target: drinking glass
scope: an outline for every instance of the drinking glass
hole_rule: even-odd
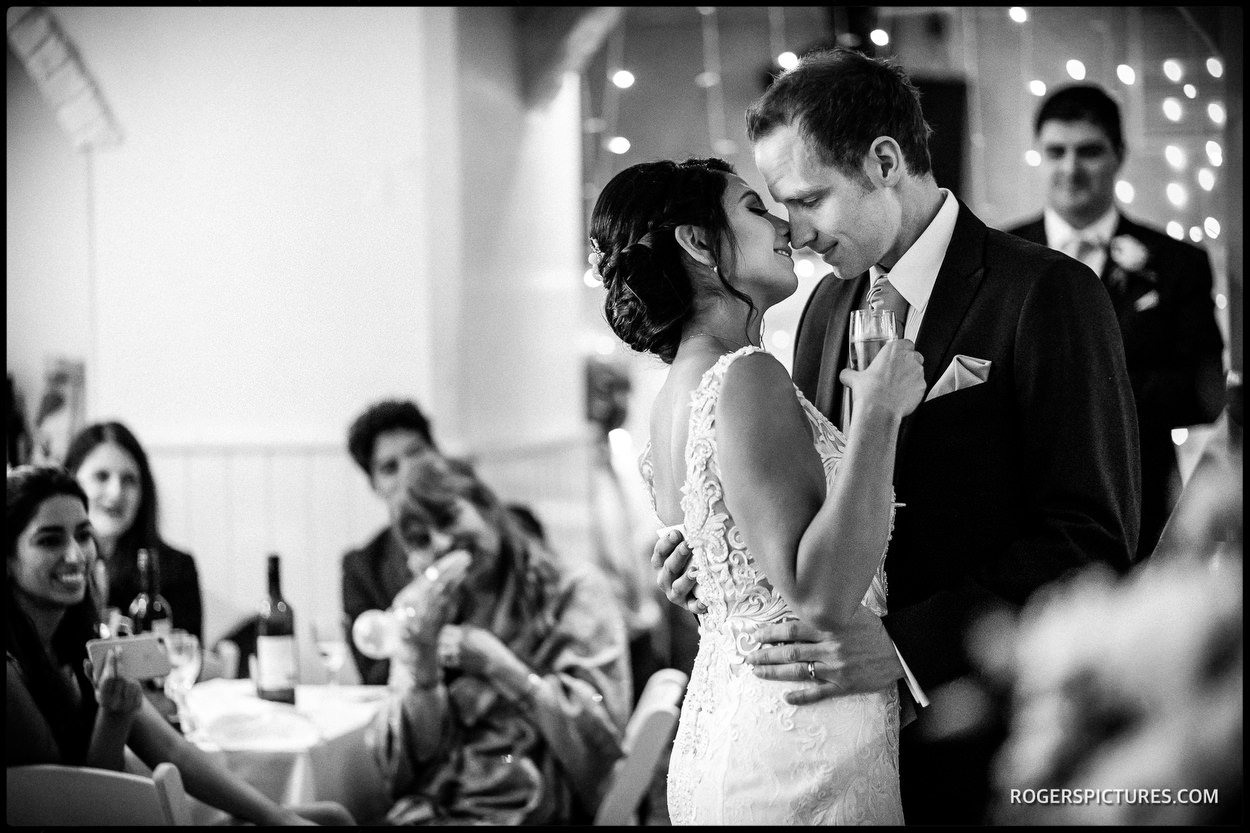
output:
[[[175,629],[164,637],[164,641],[172,668],[164,683],[165,693],[174,703],[177,709],[179,724],[184,735],[191,735],[195,729],[186,699],[200,672],[202,661],[199,638],[183,629]]]
[[[850,321],[849,336],[851,353],[850,368],[854,370],[862,370],[867,367],[887,342],[901,337],[894,312],[890,310],[854,310]]]
[[[873,310],[856,310],[852,312],[849,326],[850,370],[864,370],[888,342],[902,337],[901,329],[898,325],[894,311],[890,310]],[[844,425],[849,425],[851,406],[852,391],[847,389],[845,399],[847,417],[844,421]]]
[[[312,623],[312,635],[319,657],[326,670],[329,684],[334,685],[339,684],[339,673],[346,661],[348,648],[342,626],[338,621],[321,621]]]

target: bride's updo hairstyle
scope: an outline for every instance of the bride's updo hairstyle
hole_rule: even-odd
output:
[[[687,270],[688,256],[674,237],[676,227],[689,224],[706,230],[715,263],[723,265],[722,246],[737,247],[722,200],[733,166],[718,158],[693,158],[679,163],[667,160],[639,163],[620,172],[603,188],[592,213],[590,228],[593,261],[606,291],[604,305],[605,319],[616,335],[635,351],[652,353],[667,363],[674,361],[684,324],[694,311],[694,287]],[[752,306],[750,299],[719,276],[725,290]]]

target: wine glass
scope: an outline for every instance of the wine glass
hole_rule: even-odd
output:
[[[321,621],[312,623],[312,635],[318,654],[327,673],[328,683],[332,685],[339,685],[339,673],[346,661],[348,648],[341,624],[336,621]]]
[[[849,324],[850,369],[858,371],[864,370],[888,342],[902,337],[901,329],[898,325],[894,311],[886,309],[876,310],[853,310]],[[850,400],[853,392],[846,390],[847,420],[843,424],[849,426]]]
[[[853,310],[850,321],[849,334],[851,353],[850,368],[856,371],[866,369],[887,342],[901,338],[894,311],[885,309],[875,310]]]
[[[181,629],[175,629],[165,636],[164,640],[171,666],[171,670],[165,679],[164,687],[165,693],[176,705],[179,724],[184,735],[191,735],[194,729],[193,722],[187,703],[187,695],[197,679],[201,669],[202,659],[198,636]]]

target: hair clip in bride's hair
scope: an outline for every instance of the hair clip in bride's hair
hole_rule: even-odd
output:
[[[602,280],[602,274],[600,270],[600,266],[603,256],[603,254],[595,238],[590,236],[589,240],[591,247],[591,252],[588,257],[588,262],[597,277]]]

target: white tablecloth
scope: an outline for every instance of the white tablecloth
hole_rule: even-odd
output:
[[[295,706],[260,700],[250,679],[214,679],[195,685],[188,696],[188,707],[198,729],[193,740],[233,772],[274,800],[285,804],[330,800],[343,804],[361,824],[379,818],[390,805],[377,769],[365,744],[365,731],[387,691],[385,686],[298,685]],[[206,824],[221,820],[221,814],[197,802],[194,821]]]

